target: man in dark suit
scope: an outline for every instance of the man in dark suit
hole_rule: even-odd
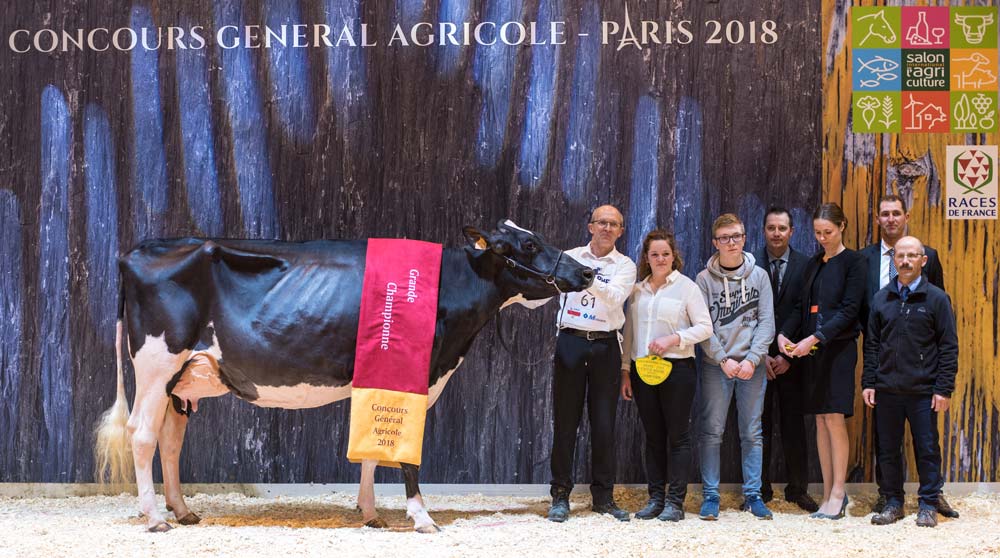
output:
[[[878,205],[878,218],[881,241],[866,247],[860,252],[866,259],[868,267],[868,280],[865,300],[862,306],[860,318],[863,327],[867,328],[872,302],[876,293],[891,282],[896,280],[898,273],[893,260],[894,252],[893,248],[897,241],[908,233],[909,212],[904,199],[894,194],[882,196]],[[929,282],[944,291],[945,289],[942,267],[936,250],[925,244],[924,248],[927,259],[922,274]],[[947,517],[959,517],[950,506],[942,495],[938,501],[938,511]],[[885,498],[881,495],[872,509],[876,513],[881,513],[885,503]],[[876,481],[881,483],[881,468],[876,459],[875,473]],[[873,447],[878,448],[878,437],[877,430],[873,430]],[[873,408],[873,424],[875,421],[874,413],[878,411]],[[865,330],[866,339],[869,333]]]
[[[801,372],[778,351],[777,340],[771,344],[766,360],[767,384],[762,418],[763,458],[761,496],[766,503],[774,497],[769,475],[774,417],[774,400],[776,396],[779,410],[780,426],[788,483],[785,488],[785,499],[810,512],[818,511],[818,505],[808,494],[808,472],[806,436],[802,407],[803,395]],[[783,207],[771,207],[766,214],[764,224],[765,248],[756,255],[756,263],[770,274],[774,302],[775,324],[782,324],[794,310],[803,286],[803,272],[809,257],[792,249],[789,244],[793,229],[790,213]]]

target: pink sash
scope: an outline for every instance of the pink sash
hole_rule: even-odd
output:
[[[380,465],[399,467],[399,463],[420,464],[428,393],[429,368],[435,330],[442,249],[440,244],[404,239],[369,239],[368,243],[359,320],[352,397],[348,459],[354,462],[369,459],[379,460]]]

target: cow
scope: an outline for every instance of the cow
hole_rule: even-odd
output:
[[[119,259],[121,290],[117,328],[117,398],[97,423],[95,448],[98,482],[136,483],[140,508],[149,531],[160,532],[172,529],[156,506],[152,474],[153,453],[159,444],[166,507],[181,525],[197,524],[201,519],[185,505],[180,486],[179,459],[188,418],[201,399],[230,393],[261,407],[310,408],[350,398],[367,241],[325,240],[298,243],[271,241],[185,238],[145,241]],[[435,332],[430,363],[428,405],[432,407],[480,330],[505,305],[531,302],[590,287],[595,273],[550,245],[537,235],[507,220],[488,233],[465,226],[466,246],[443,249]],[[402,463],[408,514],[419,533],[439,530],[426,511],[418,486],[418,466]],[[386,527],[375,509],[374,486],[375,461],[363,461],[358,501],[365,526]],[[134,369],[136,392],[131,414],[125,394],[121,353],[124,336]]]
[[[978,45],[983,41],[986,30],[993,22],[993,13],[988,14],[956,14],[954,22],[961,27],[965,40],[973,45]]]

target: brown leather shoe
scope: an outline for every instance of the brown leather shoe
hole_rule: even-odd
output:
[[[898,521],[904,517],[903,511],[901,507],[892,503],[887,503],[884,507],[881,513],[872,516],[871,521],[872,525],[888,525]]]
[[[916,520],[916,525],[922,527],[937,527],[937,510],[930,508],[923,508],[919,510]]]
[[[939,494],[937,502],[937,512],[943,516],[948,518],[955,519],[959,518],[959,512],[958,512],[952,508],[945,498],[943,494]]]

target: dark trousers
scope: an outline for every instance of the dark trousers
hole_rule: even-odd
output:
[[[787,483],[785,490],[786,500],[807,493],[808,483],[807,443],[803,411],[803,389],[801,371],[793,369],[767,383],[762,419],[763,453],[762,480],[762,495],[773,495],[770,474],[771,451],[773,446],[772,438],[774,423],[774,405],[776,399],[779,409],[779,428],[784,452]]]
[[[686,495],[691,461],[690,414],[697,382],[694,358],[676,360],[670,359],[674,366],[669,377],[659,385],[650,386],[639,378],[633,361],[630,376],[633,395],[645,433],[645,464],[650,498],[672,503],[681,509]],[[669,493],[665,493],[666,479],[669,479]]]
[[[879,434],[879,459],[881,466],[882,477],[879,483],[879,493],[885,497],[887,502],[902,506],[904,500],[902,455],[900,451],[905,429],[905,422],[909,422],[920,483],[918,494],[920,508],[935,509],[943,484],[943,477],[941,473],[941,458],[937,427],[937,413],[931,410],[932,396],[896,394],[876,390],[875,402],[878,410],[876,428]]]
[[[874,477],[877,484],[881,486],[882,480],[882,474],[881,459],[879,455],[880,449],[879,436],[877,427],[872,427],[873,443],[873,453],[875,458],[874,473]],[[873,426],[878,424],[877,411],[877,406],[871,409],[871,418]],[[902,445],[902,439],[900,439],[901,445],[896,449],[899,455],[899,459],[903,460],[903,453],[904,449]]]
[[[594,504],[604,504],[612,501],[615,476],[615,445],[614,430],[620,383],[621,351],[617,338],[613,337],[591,341],[561,332],[558,337],[555,358],[553,388],[554,437],[551,460],[552,494],[571,491],[573,487],[573,466],[578,429],[586,400],[591,433],[591,465],[592,477],[591,491]]]

